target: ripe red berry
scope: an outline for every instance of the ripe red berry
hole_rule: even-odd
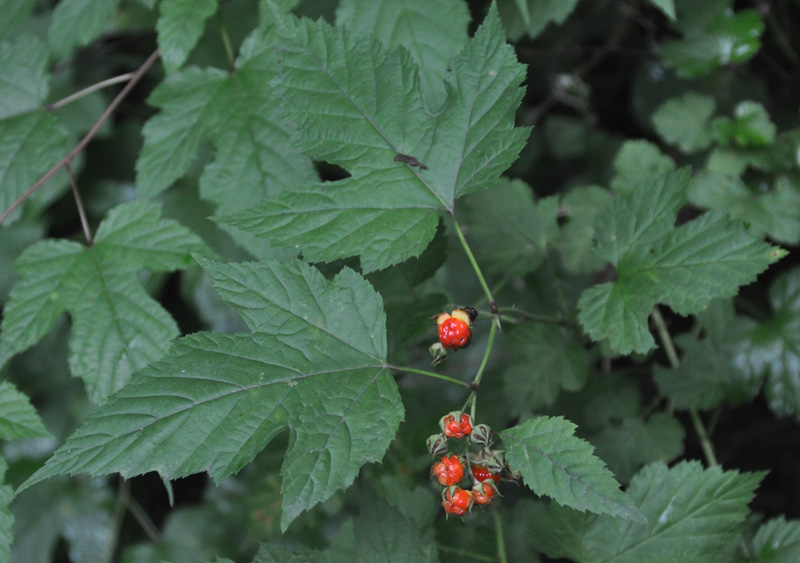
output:
[[[484,466],[475,464],[471,464],[471,470],[474,477],[477,482],[482,482],[490,478],[496,483],[500,481],[500,476],[493,474]]]
[[[445,436],[449,438],[462,438],[471,433],[473,429],[471,417],[465,413],[452,412],[444,416],[440,421],[440,425]]]
[[[442,504],[446,512],[458,515],[464,515],[471,506],[473,501],[473,495],[471,491],[467,491],[457,486],[452,492],[449,489],[445,492]]]
[[[438,330],[440,342],[445,349],[459,349],[468,345],[471,337],[471,332],[469,324],[463,320],[455,317],[449,317],[439,324]]]
[[[464,476],[464,468],[463,464],[457,455],[443,456],[440,461],[433,465],[432,471],[438,483],[443,486],[451,486],[460,482]]]
[[[474,486],[472,491],[475,503],[480,504],[486,504],[490,503],[496,494],[496,490],[490,482],[479,483]]]

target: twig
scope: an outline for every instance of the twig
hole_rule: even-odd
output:
[[[57,110],[83,97],[107,87],[127,81],[133,78],[134,73],[128,73],[101,81],[46,106],[45,109],[51,111]]]
[[[130,80],[115,98],[85,136],[81,140],[66,156],[16,200],[0,216],[0,225],[7,218],[26,200],[57,173],[75,158],[93,138],[122,101],[130,92],[149,68],[155,63],[159,56],[159,51],[155,50],[138,70],[131,76]]]

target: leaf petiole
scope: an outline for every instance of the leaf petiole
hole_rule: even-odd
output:
[[[474,256],[468,243],[466,240],[458,222],[453,215],[452,219],[455,231],[468,259],[474,270],[481,286],[488,301],[491,312],[494,317],[497,318],[497,307],[491,291]]]
[[[438,379],[466,387],[470,387],[470,384],[461,380],[437,373],[420,369],[403,366],[388,366],[389,369],[422,375],[429,377]]]

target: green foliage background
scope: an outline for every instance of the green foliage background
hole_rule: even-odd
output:
[[[579,1],[527,0],[0,0],[0,440],[0,561],[344,561],[440,561],[451,557],[489,561],[800,561],[796,467],[800,385],[800,273],[792,253],[800,241],[800,130],[798,124],[800,5],[794,0],[760,2],[668,0]],[[425,445],[441,417],[466,403],[478,422],[491,425],[517,481],[500,483],[502,498],[461,518],[444,518]],[[431,368],[427,347],[437,340],[431,316],[461,304],[479,309],[471,346]]]

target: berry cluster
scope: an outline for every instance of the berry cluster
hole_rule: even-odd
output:
[[[497,484],[502,476],[509,473],[503,450],[491,450],[492,436],[491,429],[485,424],[473,425],[470,415],[460,412],[451,412],[440,419],[441,433],[430,436],[427,442],[428,449],[432,456],[439,459],[432,467],[432,473],[436,481],[444,488],[442,492],[442,505],[448,514],[463,515],[475,504],[485,505],[491,502],[498,493]],[[447,445],[448,439],[462,439],[466,438],[463,455],[458,455],[450,452]]]
[[[454,308],[451,313],[444,312],[435,316],[434,319],[438,327],[439,342],[430,347],[430,352],[433,358],[433,364],[435,365],[443,361],[447,356],[449,350],[456,350],[467,347],[471,342],[473,323],[479,313],[471,307]]]

